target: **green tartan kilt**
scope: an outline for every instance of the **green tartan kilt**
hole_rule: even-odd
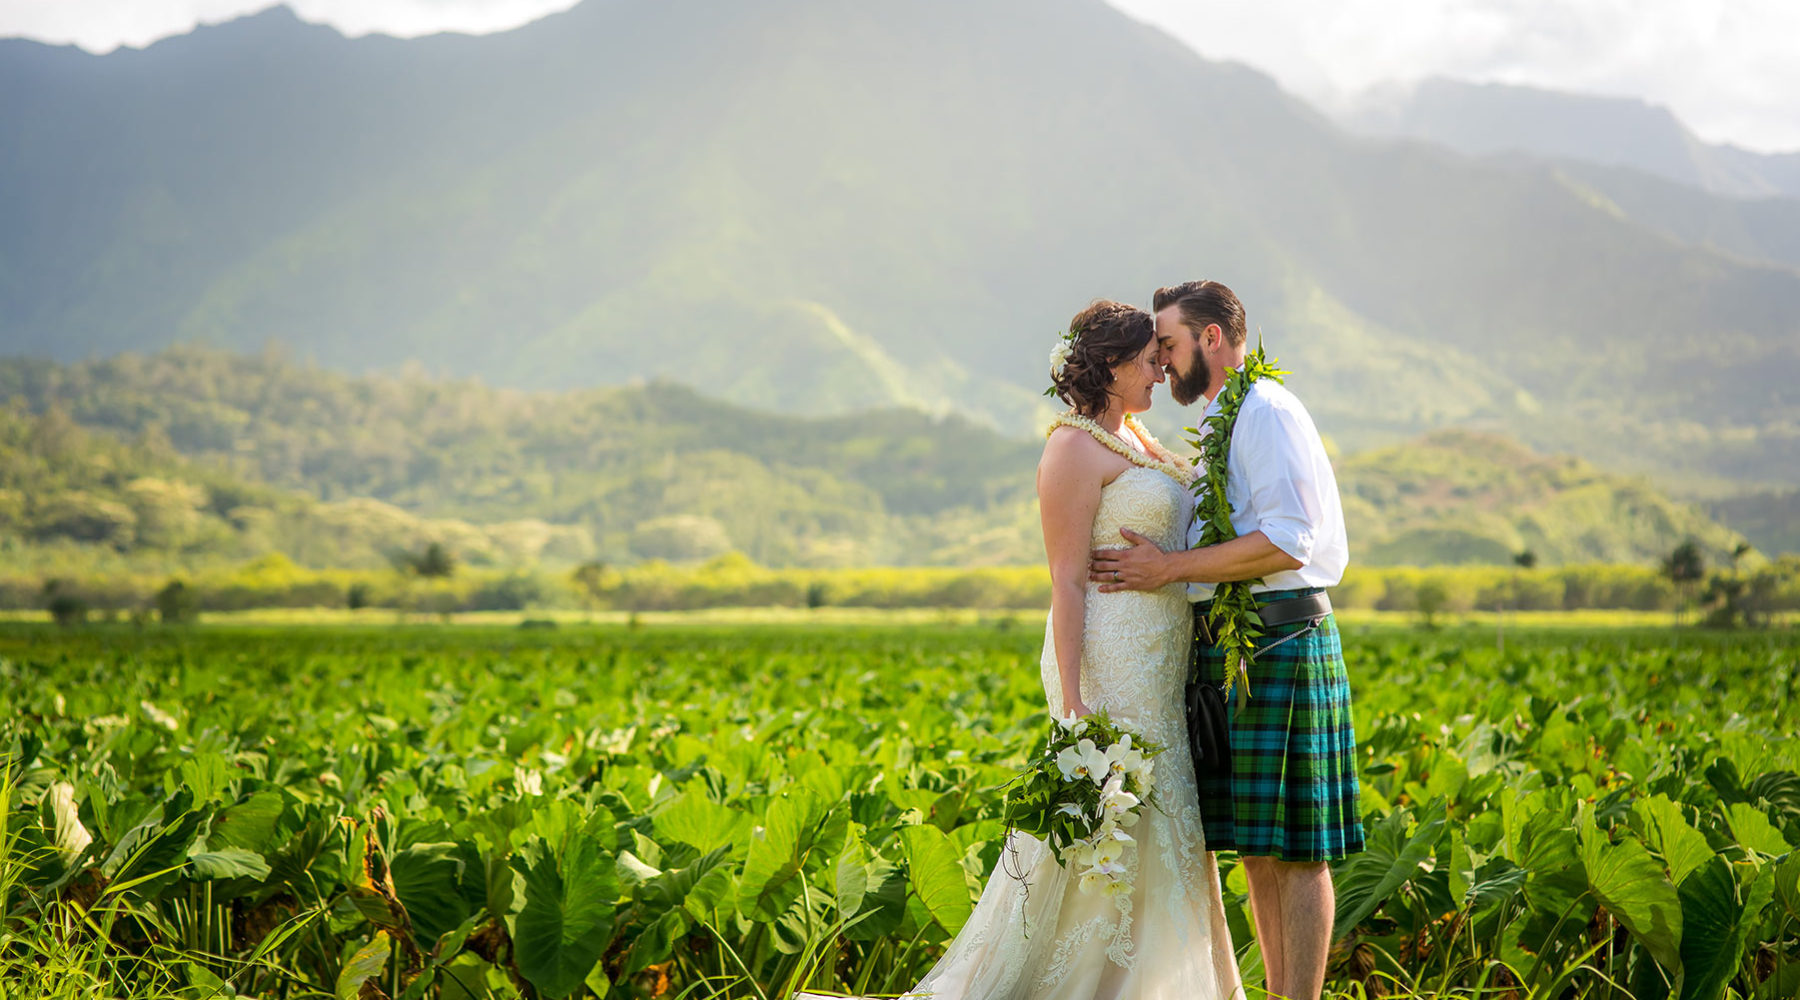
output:
[[[1229,774],[1200,774],[1198,786],[1207,850],[1232,850],[1241,854],[1297,862],[1330,861],[1364,850],[1350,688],[1335,616],[1327,616],[1317,627],[1301,622],[1266,630],[1250,669],[1250,698],[1235,688],[1230,699],[1232,763]],[[1220,648],[1195,641],[1192,668],[1211,684],[1224,681],[1224,655]],[[1259,604],[1309,592],[1296,590],[1256,594]]]

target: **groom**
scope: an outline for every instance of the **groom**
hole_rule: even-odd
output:
[[[1195,612],[1196,634],[1193,669],[1209,684],[1224,682],[1224,652],[1208,641],[1205,620],[1215,583],[1251,579],[1263,631],[1250,670],[1250,698],[1234,693],[1230,738],[1233,751],[1229,774],[1201,774],[1199,789],[1208,850],[1237,850],[1245,868],[1269,994],[1294,1000],[1315,1000],[1322,992],[1335,905],[1329,862],[1363,850],[1349,686],[1336,624],[1323,589],[1338,584],[1349,554],[1336,481],[1316,427],[1301,402],[1278,382],[1259,378],[1246,393],[1228,446],[1226,494],[1237,539],[1198,549],[1200,521],[1195,520],[1186,550],[1164,552],[1148,539],[1126,529],[1132,548],[1092,552],[1090,574],[1103,592],[1151,589],[1186,581]],[[1196,281],[1158,290],[1153,301],[1160,357],[1178,404],[1208,401],[1198,427],[1218,408],[1227,373],[1246,361],[1246,324],[1243,306],[1231,290],[1218,282]]]

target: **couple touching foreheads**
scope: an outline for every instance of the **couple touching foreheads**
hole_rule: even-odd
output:
[[[1100,712],[1166,748],[1154,763],[1157,803],[1131,831],[1129,893],[1086,893],[1044,843],[1015,831],[970,918],[913,994],[968,1000],[1206,1000],[1244,996],[1223,905],[1213,851],[1235,851],[1243,864],[1269,995],[1306,1000],[1322,994],[1335,899],[1328,862],[1362,850],[1350,693],[1337,628],[1323,589],[1340,581],[1348,547],[1334,475],[1315,425],[1299,400],[1247,354],[1245,312],[1235,293],[1218,282],[1195,281],[1156,291],[1152,312],[1099,300],[1076,315],[1052,356],[1052,391],[1071,407],[1052,423],[1037,480],[1053,595],[1040,669],[1049,711],[1056,718]],[[1227,650],[1214,640],[1213,590],[1229,581],[1254,581],[1240,613],[1258,619],[1246,675],[1214,718],[1230,751],[1195,763],[1189,742],[1188,701],[1210,684],[1215,694],[1227,681]],[[1231,532],[1196,519],[1195,463],[1163,446],[1135,420],[1166,376],[1176,404],[1204,401],[1200,507],[1220,479],[1204,467],[1222,466]]]

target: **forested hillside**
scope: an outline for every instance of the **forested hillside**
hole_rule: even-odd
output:
[[[1609,474],[1573,456],[1543,456],[1503,437],[1454,431],[1435,434],[1408,444],[1361,453],[1339,464],[1340,485],[1357,558],[1371,564],[1504,564],[1528,552],[1534,562],[1552,565],[1586,562],[1643,562],[1666,553],[1682,540],[1693,538],[1717,561],[1731,552],[1743,538],[1695,506],[1673,502],[1648,482]]]
[[[282,358],[182,348],[70,365],[33,361],[0,362],[0,398],[13,400],[4,447],[7,532],[19,544],[77,545],[149,559],[243,558],[274,550],[313,566],[375,566],[393,552],[439,541],[476,564],[701,559],[736,550],[767,566],[1014,565],[1041,561],[1033,473],[1040,446],[1036,440],[1004,437],[973,422],[894,409],[820,419],[745,410],[673,384],[563,392],[506,390],[422,372],[353,377]],[[1645,481],[1607,474],[1577,459],[1543,456],[1497,436],[1451,433],[1339,460],[1355,558],[1369,564],[1506,563],[1526,549],[1547,565],[1580,562],[1652,562],[1690,536],[1720,558],[1740,539],[1693,507],[1672,502]]]

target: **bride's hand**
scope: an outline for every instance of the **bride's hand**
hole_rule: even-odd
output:
[[[1094,714],[1092,710],[1091,711],[1079,697],[1073,700],[1065,703],[1065,716],[1071,714],[1078,720]]]

